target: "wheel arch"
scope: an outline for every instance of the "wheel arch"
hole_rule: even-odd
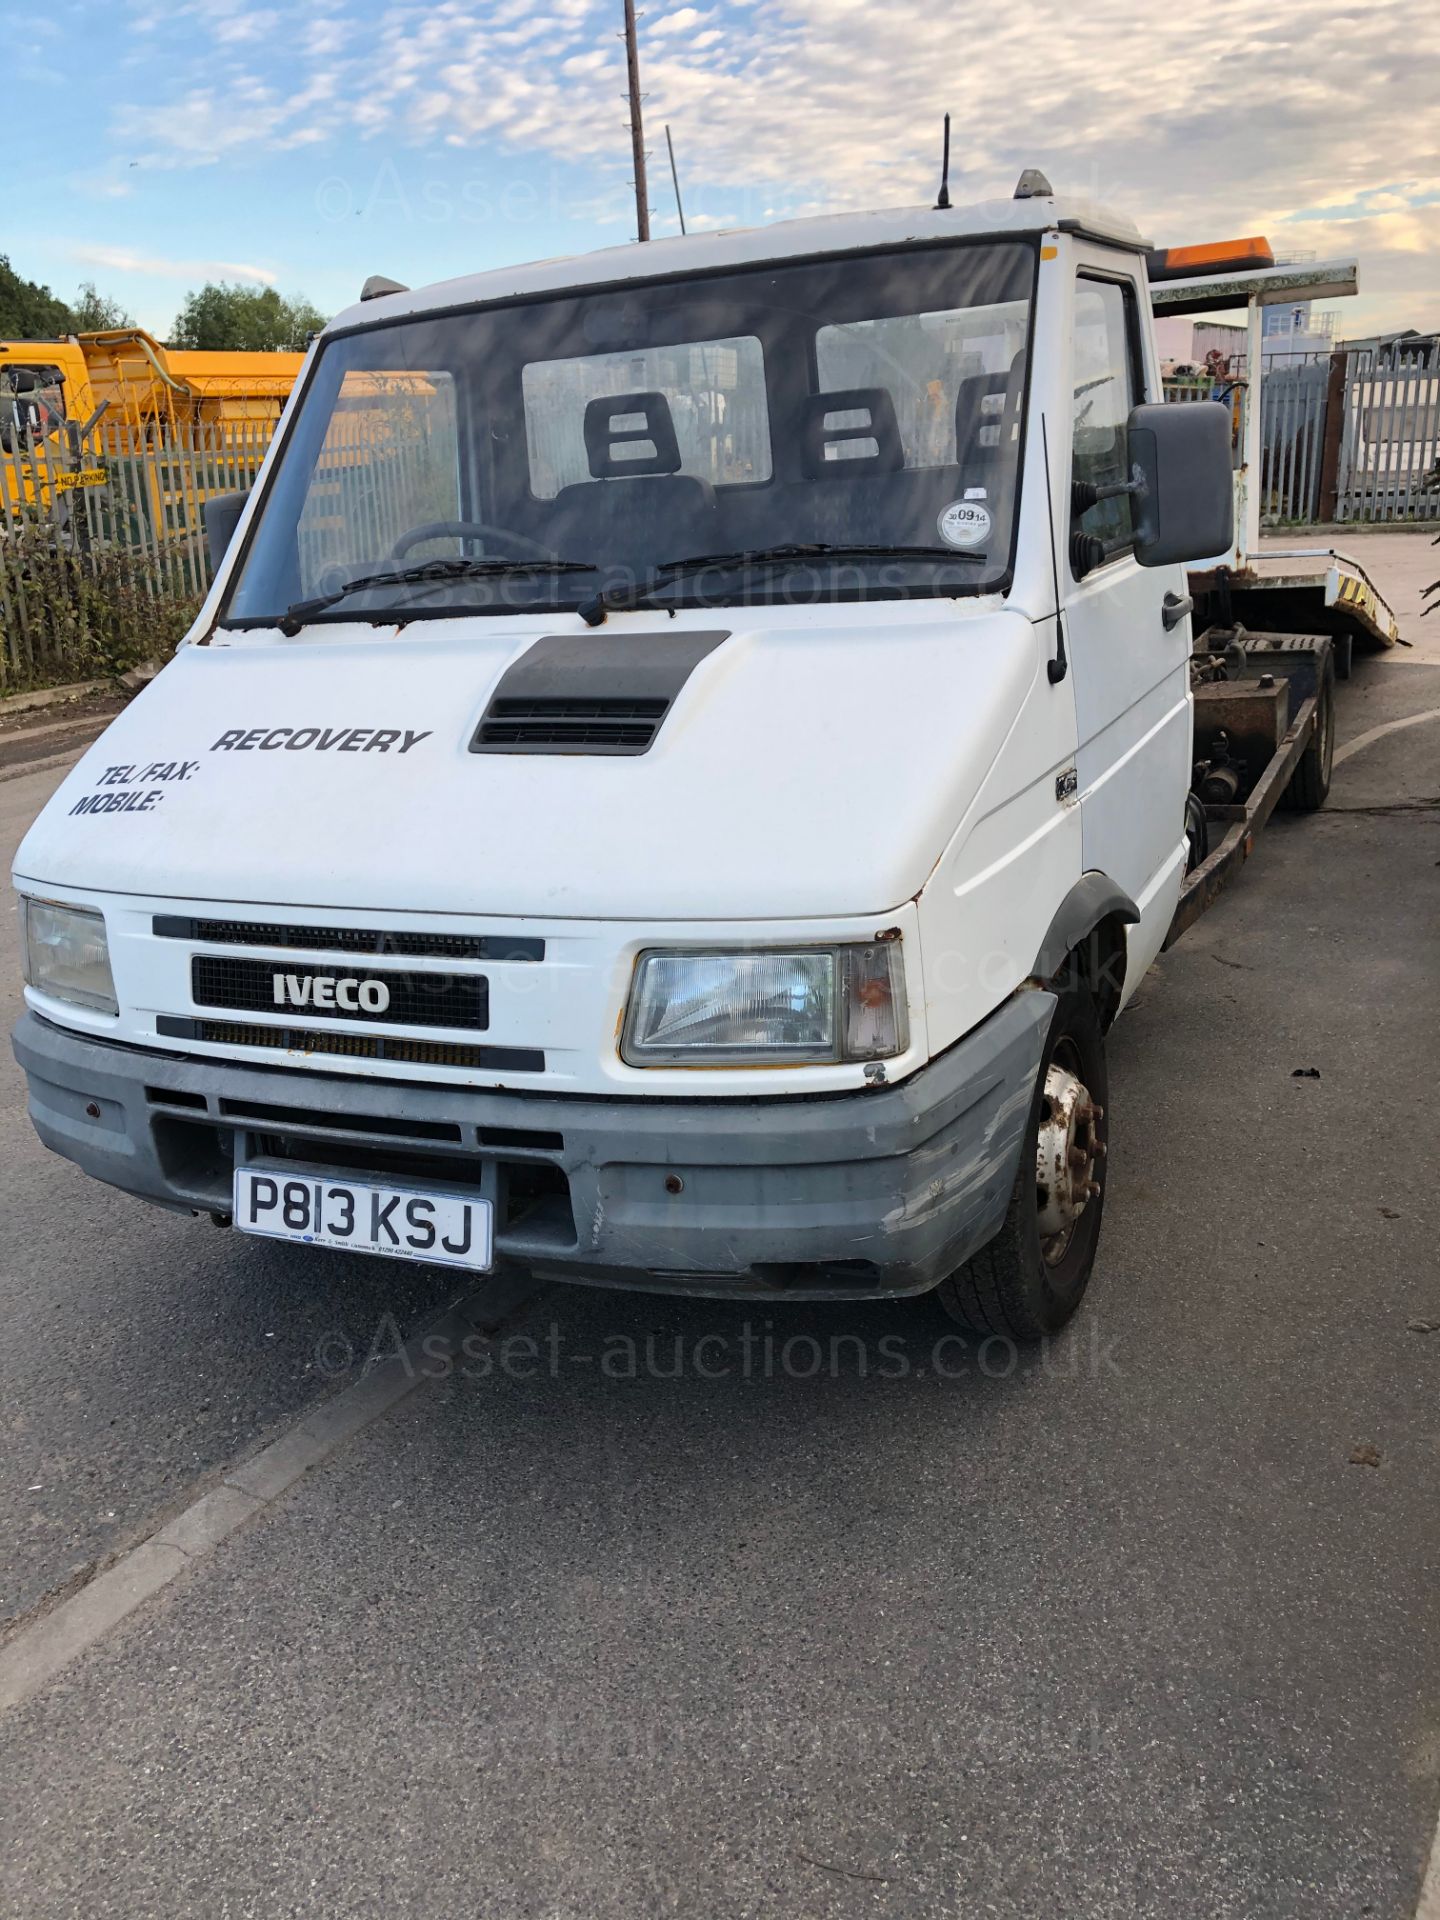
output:
[[[1123,996],[1128,959],[1127,927],[1140,921],[1139,907],[1120,886],[1100,871],[1084,873],[1060,903],[1037,954],[1031,977],[1043,981],[1053,980],[1070,962],[1096,999],[1102,1030],[1108,1030],[1117,1013]]]

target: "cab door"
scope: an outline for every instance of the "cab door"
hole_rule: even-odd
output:
[[[1184,803],[1190,774],[1189,622],[1183,618],[1166,628],[1165,592],[1184,592],[1180,568],[1143,569],[1134,558],[1132,501],[1123,494],[1076,513],[1072,483],[1088,481],[1100,486],[1125,481],[1131,475],[1125,423],[1134,404],[1161,395],[1154,369],[1147,369],[1137,279],[1099,251],[1080,254],[1072,290],[1072,401],[1070,538],[1062,574],[1078,733],[1077,768],[1084,868],[1108,874],[1141,909],[1142,924],[1131,932],[1127,993],[1159,948],[1184,874]],[[1076,535],[1095,535],[1103,544],[1103,560],[1088,566],[1077,552]]]

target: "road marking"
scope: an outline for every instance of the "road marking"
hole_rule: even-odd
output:
[[[1360,734],[1335,751],[1333,758],[1333,766],[1337,767],[1375,741],[1397,731],[1440,718],[1440,707],[1435,707],[1378,725]]]
[[[321,1464],[459,1356],[465,1341],[478,1333],[488,1340],[538,1289],[523,1275],[504,1275],[482,1283],[420,1329],[401,1350],[366,1370],[358,1380],[303,1416],[267,1446],[226,1473],[222,1481],[52,1609],[33,1620],[0,1649],[0,1713],[19,1705],[191,1566],[270,1505],[307,1472]]]

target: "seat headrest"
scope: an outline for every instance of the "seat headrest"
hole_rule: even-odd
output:
[[[994,455],[1012,434],[1020,415],[1026,368],[1026,355],[1023,349],[1014,356],[1008,371],[966,376],[959,382],[956,401],[956,458],[961,462],[976,455]]]
[[[998,448],[1008,377],[1005,373],[968,375],[958,383],[955,413],[955,427],[957,458],[962,461],[977,450]]]
[[[904,450],[892,395],[887,388],[873,387],[837,391],[806,396],[802,418],[802,445],[805,470],[809,478],[832,479],[858,478],[871,473],[900,471],[904,466]]]
[[[651,391],[600,397],[586,403],[583,430],[590,474],[596,478],[676,474],[681,468],[681,456],[669,404],[663,392]]]

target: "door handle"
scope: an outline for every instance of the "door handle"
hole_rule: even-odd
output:
[[[1162,602],[1162,619],[1166,631],[1171,631],[1185,618],[1193,612],[1194,605],[1193,598],[1189,595],[1178,595],[1172,591],[1167,591]]]

